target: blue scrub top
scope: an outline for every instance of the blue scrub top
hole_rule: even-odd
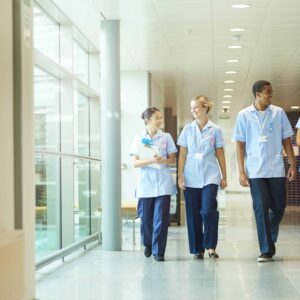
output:
[[[300,128],[300,118],[299,118],[297,123],[295,127],[298,129]]]
[[[283,109],[277,106],[269,105],[266,109],[264,113],[260,113],[253,104],[252,105],[240,111],[237,117],[234,130],[233,137],[233,141],[240,141],[245,143],[246,169],[247,176],[250,178],[264,178],[285,177],[285,171],[282,153],[282,140],[283,140],[293,135],[293,131],[289,121]]]
[[[187,148],[187,154],[184,169],[184,179],[186,187],[201,188],[209,184],[220,184],[221,178],[219,165],[215,155],[215,149],[224,147],[224,141],[221,128],[209,120],[201,131],[195,119],[192,123],[186,125],[183,129],[177,143],[180,146]]]
[[[139,198],[156,197],[166,195],[173,195],[177,193],[176,188],[172,174],[169,166],[165,165],[161,165],[161,168],[159,169],[147,166],[141,167],[139,169],[139,173],[136,191],[136,197]],[[155,136],[151,138],[146,131],[143,133],[135,137],[132,144],[130,155],[135,156],[139,156],[139,147],[143,146],[142,140],[144,138],[152,140],[154,146],[158,146],[159,153],[162,158],[167,158],[167,154],[168,155],[178,152],[176,146],[170,134],[159,131]]]

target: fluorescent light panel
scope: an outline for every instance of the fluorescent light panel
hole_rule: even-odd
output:
[[[232,8],[239,9],[251,8],[249,7],[252,5],[248,4],[236,4],[232,5]]]
[[[246,30],[245,28],[233,28],[229,30],[232,32],[242,32]]]
[[[239,45],[232,45],[227,47],[230,49],[240,49],[243,47]]]
[[[236,63],[240,61],[236,59],[229,59],[227,60],[226,61],[226,62],[231,63]]]
[[[225,74],[236,74],[238,72],[234,71],[226,71]]]

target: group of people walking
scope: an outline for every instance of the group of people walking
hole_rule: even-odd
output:
[[[270,81],[260,80],[253,84],[254,103],[239,112],[234,128],[233,139],[236,143],[237,160],[239,169],[239,181],[242,186],[250,186],[254,212],[256,220],[260,254],[257,259],[260,262],[271,261],[276,251],[275,245],[279,232],[279,225],[284,213],[286,204],[285,191],[285,180],[292,181],[296,176],[296,167],[291,138],[294,133],[286,115],[282,108],[272,105],[273,90]],[[206,96],[199,96],[191,100],[191,110],[194,120],[183,128],[177,143],[180,148],[178,164],[178,186],[184,193],[189,245],[190,252],[195,259],[203,259],[206,251],[211,259],[218,259],[220,255],[216,251],[218,239],[218,229],[219,217],[217,197],[218,188],[225,189],[227,185],[226,165],[224,151],[224,141],[221,128],[208,119],[208,114],[213,105]],[[171,195],[176,194],[176,188],[170,169],[170,165],[174,164],[177,154],[177,148],[170,134],[161,131],[162,119],[161,112],[156,108],[152,107],[145,110],[142,114],[146,127],[144,132],[135,138],[132,145],[131,154],[134,166],[140,169],[136,192],[138,200],[138,213],[141,220],[141,235],[144,247],[144,255],[149,258],[152,254],[156,261],[164,261],[169,222],[169,215]],[[285,151],[289,162],[289,166],[286,176],[282,153],[282,146]],[[297,134],[297,143],[300,143],[300,129]],[[300,128],[300,118],[296,126]]]

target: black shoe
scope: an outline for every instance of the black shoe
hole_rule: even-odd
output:
[[[154,259],[157,261],[164,261],[164,257],[160,255],[154,255]]]
[[[218,259],[219,257],[219,255],[215,252],[208,252],[209,257],[213,259]]]
[[[261,254],[257,259],[258,262],[265,262],[272,261],[273,259],[273,254],[271,253],[263,253],[265,254]]]
[[[150,257],[152,254],[152,247],[150,246],[145,246],[144,249],[144,254],[146,257]]]
[[[200,258],[200,260],[204,258],[204,253],[198,253],[194,255],[194,259],[195,259],[199,260]]]

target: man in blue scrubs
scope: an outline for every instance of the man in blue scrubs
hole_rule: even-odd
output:
[[[299,118],[297,123],[296,126],[297,129],[296,140],[297,145],[300,147],[300,118]]]
[[[282,146],[284,147],[290,165],[287,174],[287,181],[295,180],[296,172],[295,160],[291,141],[290,137],[294,134],[292,128],[283,109],[277,106],[271,105],[273,92],[270,82],[263,80],[256,81],[252,88],[255,99],[253,104],[239,112],[236,121],[233,138],[237,143],[237,159],[239,167],[239,180],[241,185],[245,187],[250,186],[251,193],[253,201],[253,207],[256,220],[258,237],[261,254],[256,260],[260,262],[271,261],[276,251],[275,246],[279,231],[279,225],[284,213],[286,205],[285,188],[285,172],[282,151]],[[246,160],[246,169],[243,161]]]

